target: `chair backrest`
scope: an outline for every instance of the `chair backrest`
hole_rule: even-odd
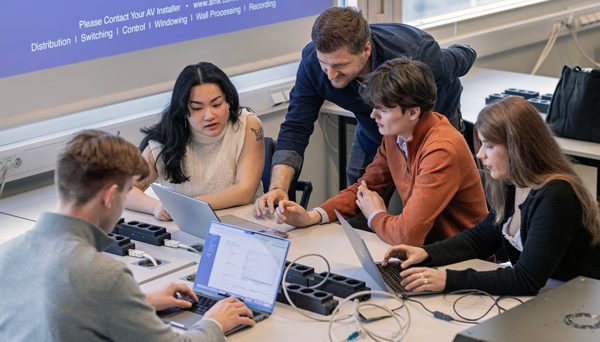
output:
[[[270,185],[271,172],[272,162],[272,158],[275,151],[276,145],[276,141],[269,137],[264,137],[265,147],[265,161],[264,168],[261,180],[263,184],[264,192],[267,193]]]
[[[312,191],[312,185],[310,181],[298,181],[302,166],[295,174],[291,182],[288,192],[288,198],[292,201],[296,202],[296,191],[302,191],[302,196],[300,204],[305,208],[307,207],[309,198]],[[273,154],[275,153],[277,141],[269,137],[264,137],[265,145],[265,163],[263,173],[261,178],[263,185],[264,193],[268,192],[270,184],[272,161]]]

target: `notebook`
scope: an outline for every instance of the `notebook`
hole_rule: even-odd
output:
[[[381,288],[386,289],[391,293],[397,293],[409,296],[434,294],[443,292],[433,292],[431,291],[417,292],[408,291],[400,284],[403,278],[399,274],[402,270],[399,262],[389,262],[388,266],[384,267],[379,263],[374,262],[370,253],[363,240],[350,224],[335,210],[336,215],[351,243],[363,267]]]
[[[166,322],[180,328],[187,329],[201,319],[204,312],[208,310],[216,301],[232,296],[242,300],[253,312],[255,323],[264,320],[272,313],[290,244],[289,240],[246,229],[212,221],[207,235],[203,252],[197,272],[193,288],[200,301],[209,301],[204,311],[200,305],[196,305],[191,309],[171,308],[157,313]],[[227,332],[228,335],[246,327],[241,325]]]
[[[234,215],[224,215],[220,217],[216,215],[209,203],[179,193],[156,184],[150,184],[153,190],[169,214],[180,230],[198,237],[205,239],[209,226],[212,221],[222,222],[251,230],[262,232],[271,235],[282,237],[289,236],[284,232],[269,228],[247,220]]]
[[[505,341],[516,342],[545,341],[552,342],[575,341],[582,342],[600,341],[600,280],[583,277],[577,277],[555,288],[539,294],[534,298],[503,313],[486,321],[469,328],[456,335],[454,342],[488,341],[493,342]]]

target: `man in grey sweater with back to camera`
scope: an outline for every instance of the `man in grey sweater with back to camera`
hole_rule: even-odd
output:
[[[0,246],[0,341],[225,341],[224,332],[240,324],[254,325],[251,312],[243,303],[232,297],[219,302],[206,313],[203,318],[183,334],[177,335],[156,315],[156,311],[172,307],[186,308],[192,306],[187,297],[197,301],[195,293],[186,285],[172,283],[146,295],[141,292],[126,265],[100,252],[109,246],[114,240],[107,235],[117,222],[123,210],[127,192],[131,189],[134,177],[144,178],[148,176],[149,170],[138,149],[121,138],[99,131],[88,130],[79,133],[67,142],[59,154],[55,177],[60,203],[55,213],[44,212],[32,230]],[[179,293],[183,299],[176,299]]]

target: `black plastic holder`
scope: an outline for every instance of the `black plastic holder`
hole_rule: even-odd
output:
[[[317,289],[329,292],[339,297],[345,298],[358,292],[371,290],[371,288],[367,287],[365,282],[363,281],[340,275],[330,273],[330,274],[326,282]],[[318,274],[314,274],[309,281],[309,286],[315,286],[322,282],[327,274],[327,272],[323,272]],[[365,301],[371,298],[370,293],[356,298],[360,301]]]
[[[135,244],[130,241],[132,240],[128,237],[112,233],[107,234],[116,240],[105,250],[105,252],[113,254],[120,256],[124,256],[128,255],[128,251],[131,249],[135,249]]]
[[[309,282],[310,278],[314,275],[315,271],[313,267],[308,266],[296,263],[294,263],[287,273],[286,282],[291,283],[298,284],[304,286],[309,286]],[[289,266],[290,262],[286,261],[284,270]]]
[[[502,93],[495,93],[488,96],[485,100],[485,104],[487,105],[494,102],[508,97],[516,96],[523,97],[519,95],[514,95]]]
[[[131,221],[117,225],[114,229],[113,233],[129,237],[134,240],[158,246],[164,246],[164,239],[171,239],[171,234],[167,232],[166,228],[142,222],[134,221]]]
[[[552,101],[542,99],[540,98],[531,98],[526,100],[535,107],[538,112],[543,114],[547,114],[549,109],[550,103]]]
[[[298,308],[307,310],[319,314],[327,316],[330,315],[340,302],[334,298],[333,294],[324,291],[312,289],[298,284],[286,284],[287,290],[291,300]],[[285,295],[281,286],[280,287],[276,300],[281,303],[290,305]]]
[[[509,88],[504,91],[505,94],[511,95],[520,96],[526,99],[534,98],[540,96],[539,92],[514,88]]]

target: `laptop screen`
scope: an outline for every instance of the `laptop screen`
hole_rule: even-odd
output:
[[[256,232],[212,221],[208,232],[194,285],[194,290],[212,296],[233,296],[243,299],[247,306],[262,311],[272,312],[281,278],[290,242],[285,239],[266,235]]]

